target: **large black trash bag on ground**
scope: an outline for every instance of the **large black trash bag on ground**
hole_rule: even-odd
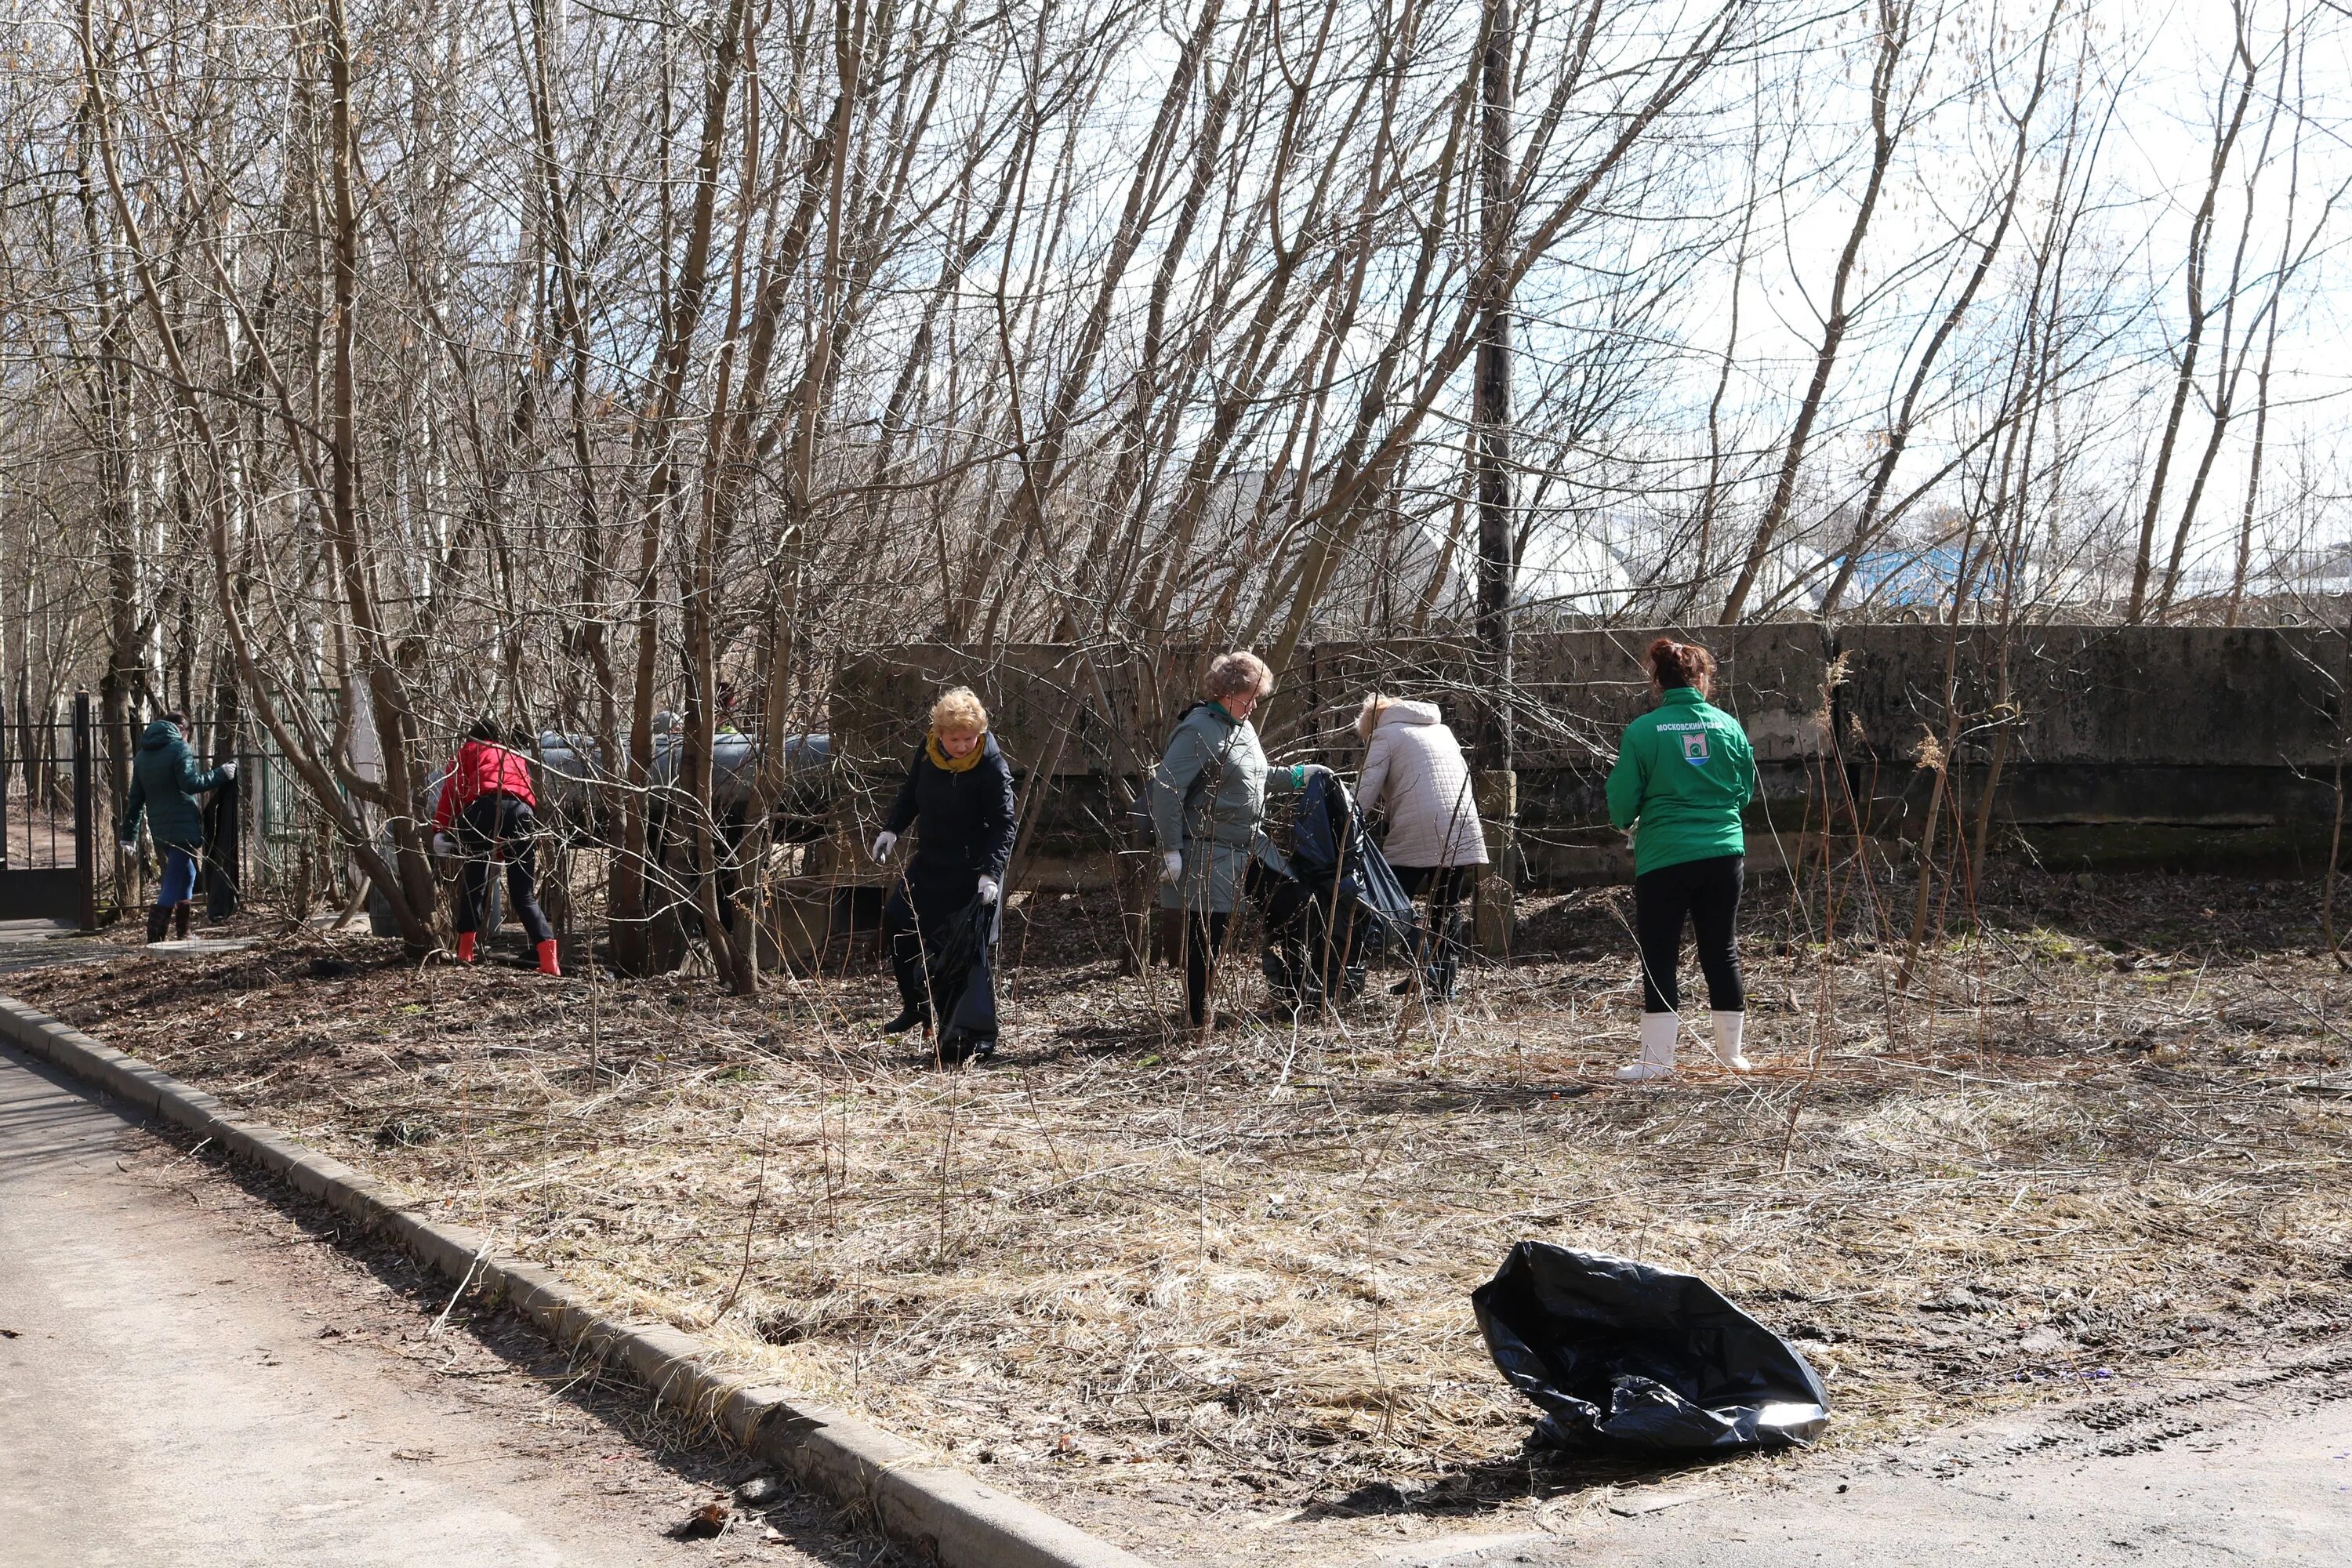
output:
[[[1548,1413],[1538,1430],[1540,1440],[1566,1447],[1616,1446],[1661,1452],[1689,1452],[1805,1444],[1827,1426],[1829,1399],[1820,1377],[1790,1346],[1735,1307],[1705,1281],[1615,1258],[1523,1240],[1516,1245],[1493,1279],[1472,1293],[1473,1308],[1494,1360],[1507,1379]]]
[[[998,1020],[992,984],[992,952],[997,927],[997,905],[977,899],[952,920],[927,966],[927,981],[940,1024],[936,1046],[940,1061],[950,1064],[993,1054],[998,1043]]]

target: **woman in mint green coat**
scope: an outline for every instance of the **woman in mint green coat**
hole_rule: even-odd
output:
[[[1648,649],[1658,705],[1627,727],[1606,788],[1612,823],[1633,833],[1635,856],[1635,931],[1643,968],[1642,1056],[1617,1074],[1624,1081],[1643,1081],[1672,1073],[1678,1026],[1678,957],[1685,922],[1693,925],[1708,992],[1716,1054],[1728,1069],[1744,1073],[1750,1067],[1742,1051],[1744,990],[1737,950],[1737,914],[1744,880],[1743,810],[1755,793],[1756,773],[1751,748],[1738,720],[1707,701],[1717,663],[1707,649],[1661,637]]]

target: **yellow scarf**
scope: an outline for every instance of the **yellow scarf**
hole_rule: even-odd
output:
[[[950,756],[945,750],[935,729],[927,734],[925,748],[930,762],[938,768],[950,773],[962,773],[976,766],[984,753],[984,733],[982,743],[975,744],[970,752],[959,759]]]

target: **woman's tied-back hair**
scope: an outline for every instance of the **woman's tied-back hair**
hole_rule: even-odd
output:
[[[1648,648],[1648,661],[1661,689],[1693,688],[1705,694],[1710,689],[1717,664],[1713,655],[1703,647],[1660,637]]]
[[[944,691],[933,704],[929,717],[930,726],[934,733],[984,733],[989,726],[988,715],[978,696],[968,687],[956,687]]]
[[[466,739],[504,748],[509,744],[507,731],[496,720],[486,715],[474,721],[467,731]]]
[[[1275,679],[1270,666],[1248,650],[1234,650],[1220,656],[1209,665],[1206,679],[1207,696],[1217,700],[1253,692],[1262,699],[1274,691]]]
[[[1355,731],[1360,740],[1368,742],[1387,710],[1395,705],[1398,698],[1376,691],[1367,694],[1354,725]]]

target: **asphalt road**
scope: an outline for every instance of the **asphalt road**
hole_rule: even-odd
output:
[[[675,1565],[747,1562],[840,1568],[876,1562],[878,1544],[834,1534],[803,1504],[764,1520],[737,1515],[718,1540],[679,1542],[665,1533],[750,1472],[726,1454],[693,1447],[656,1453],[660,1432],[638,1430],[643,1396],[585,1385],[522,1324],[461,1307],[436,1331],[446,1293],[400,1258],[334,1246],[331,1217],[242,1189],[236,1179],[79,1093],[43,1067],[0,1047],[0,1568],[265,1564],[403,1568]]]

